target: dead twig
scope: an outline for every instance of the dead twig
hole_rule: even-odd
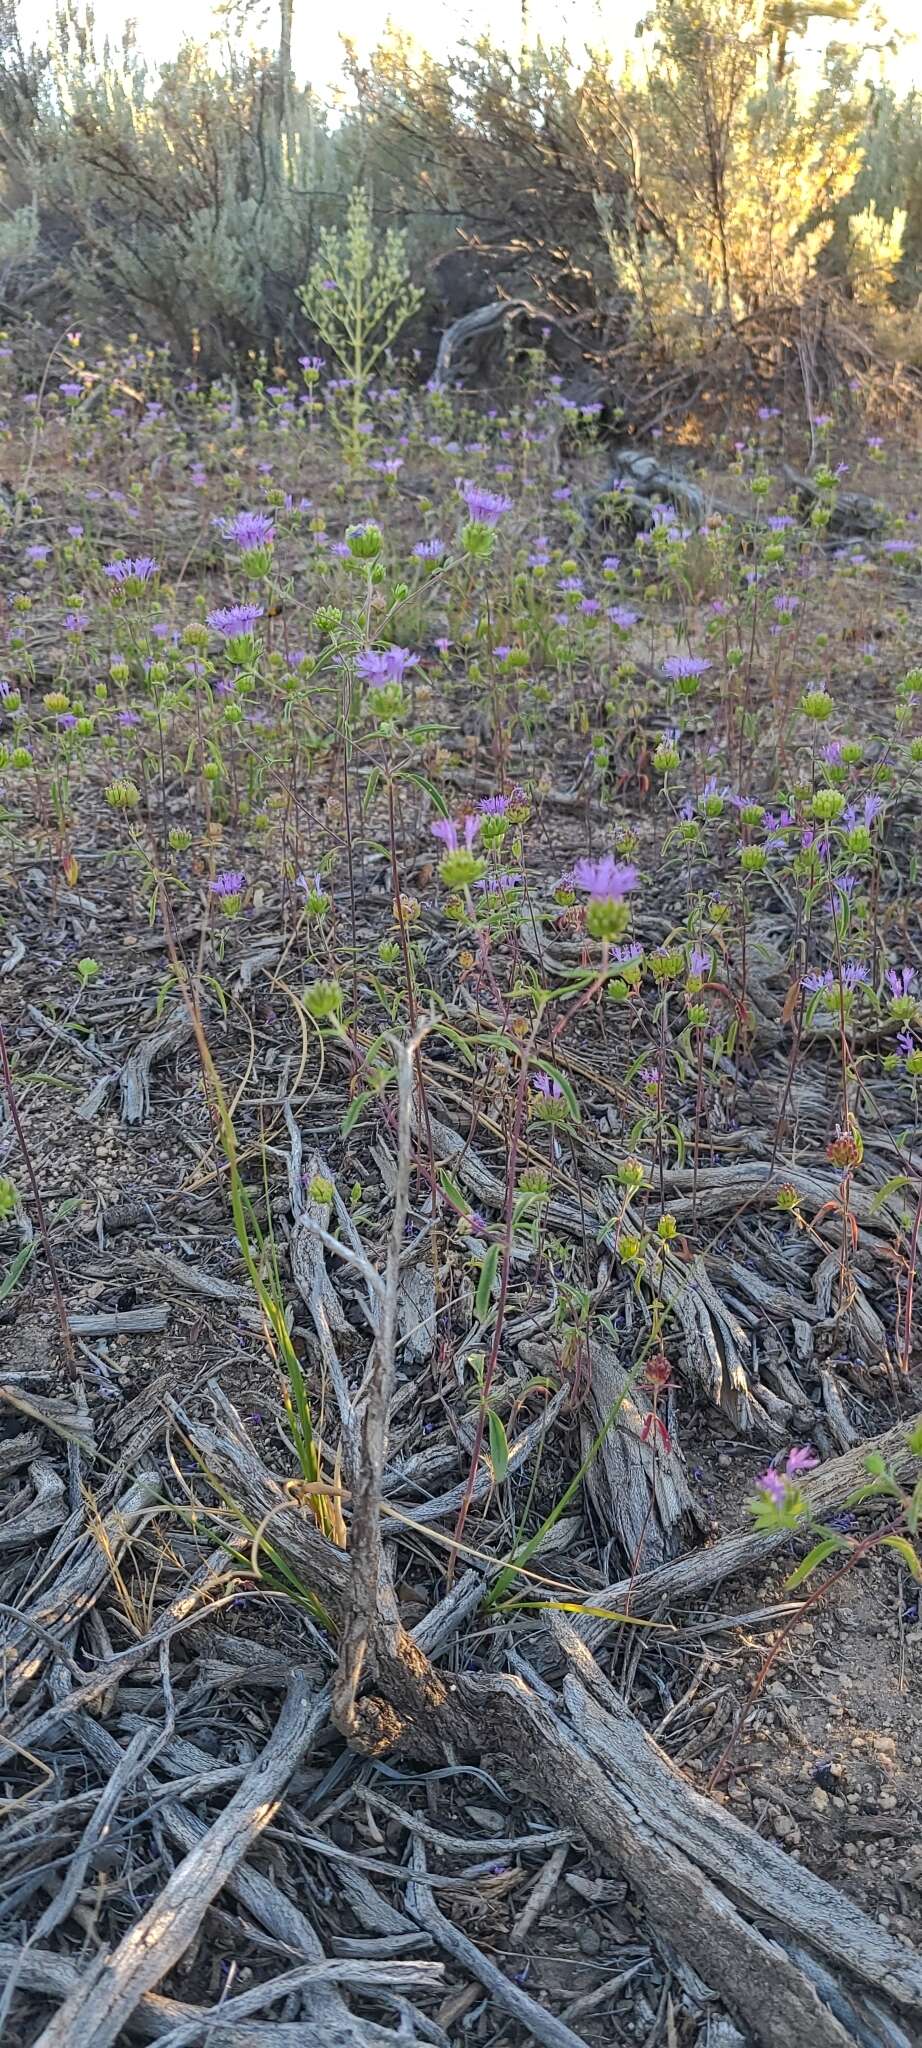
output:
[[[340,1640],[338,1665],[332,1688],[334,1722],[350,1740],[360,1734],[361,1716],[357,1696],[370,1640],[379,1614],[379,1594],[383,1573],[381,1522],[382,1479],[386,1458],[387,1421],[394,1380],[398,1322],[399,1276],[409,1202],[412,1134],[411,1119],[415,1058],[425,1031],[418,1031],[407,1045],[397,1047],[398,1117],[397,1171],[387,1255],[381,1325],[376,1342],[362,1420],[361,1452],[355,1477],[349,1547],[351,1585],[349,1605]]]

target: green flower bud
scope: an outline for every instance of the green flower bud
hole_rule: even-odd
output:
[[[586,930],[593,939],[609,943],[617,942],[622,938],[629,921],[629,907],[623,899],[594,897],[589,900],[586,910]]]
[[[820,686],[804,693],[800,702],[800,709],[804,716],[815,722],[825,722],[831,714],[834,707],[831,694]]]
[[[352,558],[357,561],[373,562],[380,555],[382,544],[381,528],[375,522],[370,520],[361,524],[347,528],[346,539]]]
[[[135,783],[127,778],[115,778],[105,789],[105,800],[111,809],[128,811],[137,807],[140,802],[140,793]]]
[[[461,538],[462,551],[470,558],[476,560],[488,560],[492,554],[495,543],[495,530],[486,526],[480,522],[473,520],[466,523],[462,529]]]
[[[680,949],[663,949],[650,955],[648,964],[656,982],[662,984],[669,980],[676,979],[684,973],[685,964],[684,955]]]
[[[304,1004],[309,1015],[317,1021],[326,1021],[337,1017],[342,1007],[343,995],[339,983],[331,979],[322,979],[313,983],[304,993]]]
[[[395,681],[369,690],[367,698],[367,705],[372,715],[378,723],[392,723],[403,717],[406,707],[403,688],[400,682]]]
[[[454,891],[469,890],[487,872],[487,861],[465,847],[460,847],[445,855],[439,864],[439,875],[444,885]]]

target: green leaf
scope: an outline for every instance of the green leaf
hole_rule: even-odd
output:
[[[891,1177],[873,1194],[871,1202],[872,1211],[877,1213],[891,1195],[900,1188],[907,1185],[909,1180],[908,1176],[904,1174],[899,1174]]]
[[[447,1171],[439,1168],[437,1175],[439,1185],[441,1190],[460,1215],[465,1216],[470,1215],[470,1204],[463,1190]]]
[[[406,779],[415,784],[429,796],[440,817],[446,818],[451,814],[443,796],[437,788],[426,776],[419,772],[414,771],[407,773]]]
[[[862,1505],[872,1499],[883,1497],[901,1499],[900,1489],[891,1477],[886,1476],[869,1480],[849,1497],[845,1504],[847,1508]]]
[[[476,1063],[470,1040],[460,1031],[440,1019],[434,1029],[434,1035],[448,1039],[458,1050],[467,1065],[472,1066]]]
[[[922,1423],[919,1423],[906,1437],[907,1448],[915,1455],[922,1456]]]
[[[897,1552],[902,1559],[915,1582],[922,1583],[922,1562],[913,1546],[906,1537],[899,1535],[888,1535],[882,1538],[882,1542]]]
[[[364,815],[369,811],[382,778],[381,771],[378,767],[373,767],[369,773],[361,799],[361,809]]]
[[[505,1430],[501,1419],[495,1411],[490,1409],[487,1416],[490,1456],[494,1477],[497,1484],[501,1484],[507,1475],[509,1458],[509,1448]]]
[[[36,1240],[32,1240],[20,1247],[0,1281],[0,1302],[4,1301],[11,1294],[35,1250]]]
[[[479,1323],[484,1323],[490,1312],[493,1288],[499,1264],[500,1246],[494,1243],[487,1250],[481,1265],[475,1298],[475,1313]]]
[[[155,1017],[158,1022],[162,1015],[168,996],[176,985],[176,976],[171,970],[165,976],[157,996],[155,1007]]]
[[[833,1536],[818,1541],[784,1582],[785,1590],[789,1591],[804,1583],[814,1570],[830,1556],[845,1547],[838,1537]]]
[[[342,1137],[348,1136],[360,1119],[367,1106],[376,1099],[377,1089],[366,1088],[357,1095],[349,1106],[342,1120],[340,1128]]]
[[[228,1014],[228,1007],[226,994],[220,982],[214,976],[209,974],[205,977],[206,985],[210,987],[226,1022]]]

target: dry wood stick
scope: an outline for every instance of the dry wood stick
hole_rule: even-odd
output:
[[[363,1415],[360,1453],[355,1477],[349,1548],[351,1583],[348,1607],[341,1635],[338,1665],[332,1688],[334,1722],[350,1740],[361,1734],[362,1714],[357,1697],[371,1638],[396,1613],[396,1603],[386,1599],[382,1615],[381,1595],[385,1574],[381,1528],[382,1479],[386,1460],[387,1419],[393,1388],[398,1321],[399,1270],[409,1203],[411,1160],[411,1118],[415,1057],[423,1033],[418,1031],[408,1044],[397,1049],[398,1106],[397,1173],[387,1254],[383,1306]]]
[[[312,1701],[302,1674],[294,1674],[276,1727],[264,1750],[251,1766],[246,1780],[199,1843],[176,1868],[159,1895],[111,1955],[101,1957],[66,2000],[35,2043],[35,2048],[74,2048],[79,2040],[98,2048],[110,2048],[119,2038],[142,1995],[156,1984],[182,1956],[200,1924],[207,1907],[273,1815],[291,1775],[329,1717],[329,1694],[325,1691]]]

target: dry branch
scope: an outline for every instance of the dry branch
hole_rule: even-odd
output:
[[[86,1538],[78,1556],[54,1577],[50,1591],[36,1594],[9,1626],[0,1649],[0,1670],[8,1702],[41,1674],[49,1655],[46,1632],[57,1631],[63,1640],[89,1610],[110,1573],[110,1558],[118,1557],[130,1537],[133,1527],[160,1493],[159,1474],[147,1470],[138,1477],[104,1521],[98,1539]],[[43,1576],[50,1577],[55,1560],[53,1551],[45,1565]],[[66,1523],[58,1541],[66,1535]]]
[[[544,2048],[585,2048],[584,2040],[507,1978],[501,1970],[481,1952],[467,1936],[442,1914],[426,1881],[425,1851],[419,1835],[413,1839],[412,1868],[417,1875],[408,1892],[408,1908],[420,1925],[458,1963],[485,1986],[493,2004],[508,2014],[524,2028],[528,2038]]]
[[[202,1839],[176,1869],[151,1907],[142,1915],[112,1955],[99,1958],[40,2035],[34,2048],[72,2048],[79,2039],[96,2048],[112,2048],[144,1993],[150,1990],[182,1956],[201,1922],[204,1911],[274,1813],[288,1780],[329,1716],[329,1696],[325,1691],[311,1702],[303,1676],[294,1675],[277,1725],[264,1750],[250,1767],[246,1781]]]
[[[615,1750],[607,1754],[608,1722],[595,1720],[577,1692],[566,1703],[582,1724],[570,1726],[557,1708],[519,1680],[459,1677],[448,1682],[433,1668],[389,1604],[370,1632],[368,1674],[377,1696],[363,1699],[363,1736],[377,1747],[394,1744],[427,1758],[498,1750],[528,1792],[569,1826],[587,1835],[623,1872],[640,1896],[651,1925],[713,1988],[748,2029],[752,2041],[774,2048],[855,2048],[860,2036],[831,2013],[807,1970],[747,1916],[772,1917],[751,1879],[743,1907],[727,1892],[722,1810],[706,1806],[701,1841],[688,1829],[683,1848],[669,1838],[652,1795],[641,1801]],[[346,1559],[283,1500],[225,1401],[222,1412],[234,1425],[210,1432],[190,1424],[211,1468],[255,1521],[271,1513],[272,1544],[288,1566],[335,1612],[343,1613],[350,1594]],[[849,1970],[922,2022],[922,1960],[849,1906]],[[781,1911],[781,1896],[797,1901],[806,1885],[816,1946],[841,1909],[839,1893],[801,1871],[779,1850],[781,1876],[771,1898],[790,1939],[804,1935]],[[863,1470],[863,1457],[836,1461],[840,1490],[848,1491]],[[898,1461],[905,1433],[900,1429],[879,1440],[885,1454]],[[742,1830],[754,1866],[764,1859],[762,1839]],[[836,1936],[820,1956],[840,1968],[841,1943]],[[680,1568],[673,1565],[646,1577],[648,1583]],[[841,1467],[850,1465],[848,1486],[841,1489]],[[645,1744],[648,1738],[632,1728],[631,1742]]]
[[[383,1307],[362,1419],[361,1452],[355,1477],[349,1543],[351,1586],[349,1606],[341,1636],[337,1670],[333,1683],[333,1719],[349,1739],[360,1738],[363,1716],[357,1697],[368,1649],[378,1619],[383,1591],[385,1612],[391,1607],[389,1579],[384,1560],[381,1532],[381,1488],[386,1456],[388,1415],[393,1391],[398,1321],[399,1278],[409,1200],[411,1157],[411,1108],[415,1077],[415,1059],[420,1037],[397,1049],[398,1107],[398,1157],[391,1226],[388,1242]]]

